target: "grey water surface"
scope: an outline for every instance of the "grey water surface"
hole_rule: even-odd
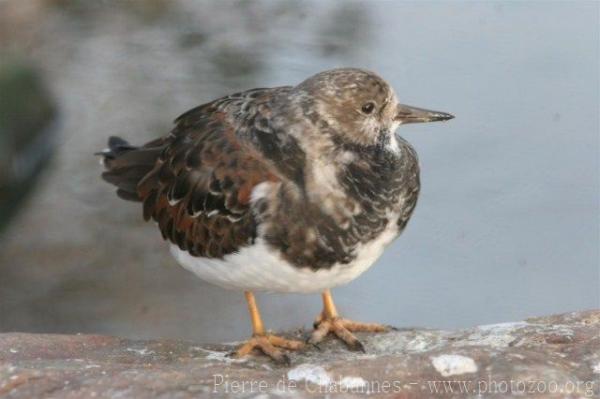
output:
[[[112,188],[99,179],[101,168],[92,153],[104,147],[108,135],[119,135],[137,144],[167,133],[175,117],[191,107],[225,94],[254,87],[293,84],[318,71],[339,66],[364,67],[378,72],[393,85],[403,103],[451,112],[457,117],[448,123],[404,126],[397,132],[414,145],[420,155],[423,188],[417,209],[404,234],[390,246],[378,263],[352,284],[333,290],[340,311],[347,317],[396,325],[450,328],[522,319],[529,316],[600,307],[599,202],[599,2],[357,2],[197,1],[99,2],[34,0],[2,3],[0,44],[7,50],[30,58],[42,69],[59,103],[62,119],[58,155],[34,196],[0,241],[0,331],[108,333],[133,337],[173,337],[204,341],[239,340],[251,332],[243,294],[208,285],[176,265],[155,226],[142,221],[140,206],[117,199]],[[258,299],[267,325],[274,330],[309,326],[321,307],[319,295],[262,295]]]

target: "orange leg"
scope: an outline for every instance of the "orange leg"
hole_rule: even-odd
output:
[[[304,343],[300,341],[291,340],[267,333],[265,330],[255,298],[252,292],[246,290],[245,295],[247,302],[252,324],[253,333],[252,337],[243,344],[235,351],[234,356],[239,357],[245,356],[251,354],[255,349],[259,349],[263,353],[278,363],[289,364],[289,358],[280,348],[291,350],[298,350],[304,348]]]
[[[386,332],[390,330],[390,327],[384,325],[372,323],[361,323],[341,318],[338,314],[333,299],[329,290],[325,290],[322,294],[323,304],[323,310],[314,323],[315,328],[308,342],[315,345],[322,341],[328,334],[333,334],[339,339],[343,341],[351,350],[364,351],[363,345],[351,332]]]

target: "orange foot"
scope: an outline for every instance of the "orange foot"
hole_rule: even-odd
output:
[[[288,365],[290,364],[289,357],[281,350],[279,348],[290,350],[299,350],[304,347],[304,343],[300,341],[292,340],[269,334],[263,334],[259,335],[254,335],[235,351],[233,355],[235,357],[241,357],[249,355],[256,349],[269,357],[277,363]]]
[[[372,323],[365,323],[357,322],[339,317],[330,293],[327,289],[323,294],[324,309],[314,324],[314,330],[307,343],[316,345],[322,341],[327,335],[332,334],[345,343],[350,350],[365,352],[364,346],[351,332],[366,332],[377,333],[390,331],[391,327],[380,324]]]
[[[288,356],[279,348],[290,350],[299,350],[304,347],[304,343],[300,341],[286,339],[281,337],[266,333],[256,302],[255,298],[252,292],[246,290],[245,294],[251,319],[253,332],[252,337],[239,347],[231,356],[240,357],[250,355],[256,348],[276,362],[289,365],[290,361]]]

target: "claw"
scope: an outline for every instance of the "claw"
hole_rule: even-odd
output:
[[[361,341],[357,340],[355,342],[348,346],[350,350],[358,352],[366,353],[365,347],[364,346]]]
[[[306,340],[306,344],[310,345],[319,351],[322,351],[322,348],[315,342],[311,342],[312,337],[310,337]]]
[[[291,361],[289,356],[287,354],[283,354],[281,358],[277,363],[281,364],[288,367],[291,365]]]

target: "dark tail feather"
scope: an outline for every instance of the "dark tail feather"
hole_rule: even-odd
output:
[[[117,187],[117,195],[124,199],[134,201],[140,201],[137,191],[137,185],[153,168],[164,147],[160,141],[154,141],[142,147],[137,147],[118,137],[113,136],[108,139],[108,149],[95,154],[102,156],[102,162],[106,170],[102,174],[103,179]]]

